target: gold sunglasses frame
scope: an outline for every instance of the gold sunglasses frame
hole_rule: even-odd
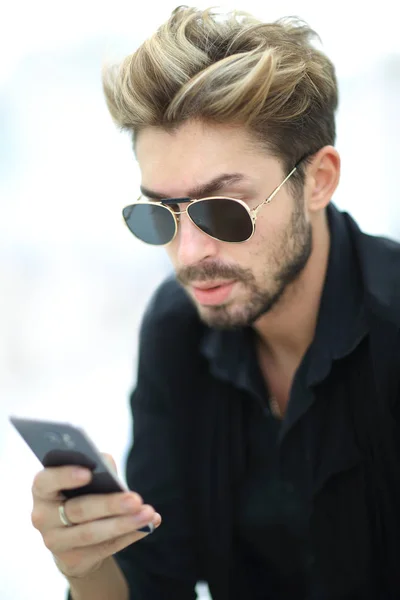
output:
[[[148,200],[143,194],[132,204],[124,208],[132,207],[138,204],[154,205],[163,207],[170,212],[174,220],[175,227],[175,231],[171,240],[164,244],[154,244],[146,242],[137,236],[129,227],[124,217],[123,218],[125,224],[133,235],[142,242],[152,246],[163,247],[167,246],[174,241],[178,230],[179,220],[180,215],[186,213],[191,222],[199,231],[217,241],[232,244],[239,244],[249,241],[254,235],[257,217],[259,212],[263,206],[270,204],[270,203],[284,185],[296,171],[300,162],[300,160],[285,178],[273,191],[268,197],[254,208],[250,209],[244,201],[226,196],[214,196],[195,199],[189,199],[187,202],[188,206],[182,211],[175,211],[169,206],[165,202],[173,203],[173,200],[184,200],[179,198],[167,198],[159,201],[153,200]],[[226,199],[238,203],[243,206],[248,214],[252,224],[252,232],[250,236],[244,240],[237,242],[232,242],[221,240],[207,233],[198,226],[193,220],[188,212],[188,208],[195,203],[210,200],[216,200],[218,199]],[[145,202],[141,199],[146,198]]]

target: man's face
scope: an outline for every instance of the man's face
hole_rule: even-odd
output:
[[[312,247],[312,228],[307,218],[302,196],[294,199],[292,190],[286,183],[268,206],[263,206],[258,214],[254,235],[246,242],[234,244],[214,240],[198,229],[185,214],[181,214],[176,237],[166,248],[178,278],[196,306],[203,321],[212,327],[225,328],[239,327],[251,324],[277,304],[289,284],[296,280],[307,263]],[[142,186],[166,197],[188,197],[193,189],[223,174],[240,173],[244,179],[226,185],[207,196],[225,196],[242,200],[252,209],[268,197],[286,176],[279,161],[256,148],[249,133],[243,128],[223,125],[207,125],[197,122],[187,122],[176,132],[170,133],[158,128],[145,128],[137,137],[136,152],[142,176]],[[180,210],[184,210],[186,204],[180,204]]]

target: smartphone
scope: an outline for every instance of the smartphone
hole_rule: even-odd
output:
[[[69,465],[86,467],[92,471],[92,479],[88,484],[74,489],[60,490],[66,498],[70,498],[90,494],[101,494],[128,491],[126,486],[113,471],[87,434],[83,429],[68,423],[22,418],[10,416],[10,421],[45,468],[50,467]],[[143,527],[138,531],[151,533],[154,527],[151,525]]]

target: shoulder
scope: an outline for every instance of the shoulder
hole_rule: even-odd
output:
[[[140,333],[140,342],[141,348],[150,347],[152,352],[158,354],[160,350],[180,353],[186,349],[197,345],[205,327],[201,322],[195,307],[183,289],[178,283],[175,278],[171,276],[160,284],[154,293],[149,302],[142,321]]]
[[[367,305],[371,312],[382,319],[390,322],[400,329],[400,243],[391,239],[367,234],[361,231],[357,224],[348,214],[343,213],[352,239],[360,269]]]

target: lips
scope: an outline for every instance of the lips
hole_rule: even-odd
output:
[[[214,281],[208,283],[204,282],[192,284],[193,293],[196,300],[202,305],[206,306],[221,305],[227,300],[235,284],[235,281],[229,282],[224,281],[218,282]]]

